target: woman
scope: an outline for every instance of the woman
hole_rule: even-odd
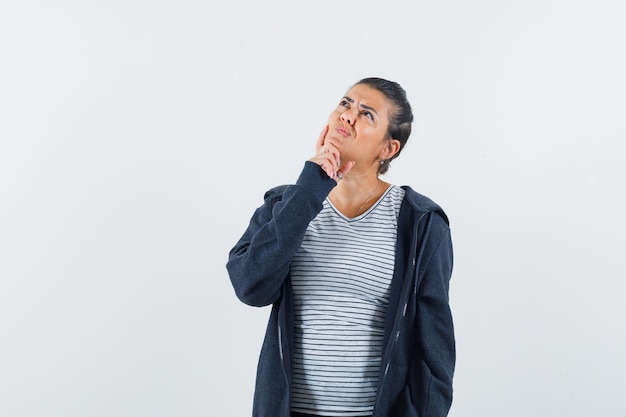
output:
[[[255,306],[273,305],[259,361],[253,411],[253,417],[342,416],[402,417],[407,416],[446,416],[452,402],[452,381],[455,359],[453,324],[448,302],[448,290],[452,267],[452,249],[447,217],[439,206],[410,188],[391,185],[379,178],[403,149],[410,134],[413,117],[405,92],[397,83],[377,78],[367,78],[356,83],[338,103],[316,143],[316,155],[307,161],[295,185],[279,186],[266,193],[264,204],[256,210],[245,233],[230,253],[227,268],[237,296],[245,303]]]

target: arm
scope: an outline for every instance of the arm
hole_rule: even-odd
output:
[[[288,273],[292,258],[300,246],[309,223],[321,210],[323,201],[336,183],[317,164],[307,161],[295,185],[286,186],[281,194],[276,188],[266,193],[264,204],[256,210],[246,231],[230,252],[227,267],[232,284],[239,299],[248,305],[259,306],[269,305],[278,299],[283,282]]]
[[[431,227],[431,236],[433,244],[425,254],[425,263],[422,269],[422,279],[418,293],[418,324],[417,328],[418,336],[417,342],[421,352],[421,356],[432,376],[428,390],[428,396],[426,410],[426,415],[430,417],[443,417],[447,416],[452,400],[452,381],[455,364],[455,342],[452,315],[449,305],[449,281],[451,276],[453,263],[453,252],[450,231],[444,220],[439,216],[435,215]]]

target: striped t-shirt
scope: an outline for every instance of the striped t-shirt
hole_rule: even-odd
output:
[[[290,271],[294,295],[295,321],[293,371],[291,398],[291,411],[328,416],[358,416],[372,413],[375,401],[382,350],[385,318],[394,268],[398,213],[405,191],[397,186],[391,186],[369,210],[356,218],[349,218],[340,213],[327,198],[320,213],[310,222],[302,244],[292,262]]]

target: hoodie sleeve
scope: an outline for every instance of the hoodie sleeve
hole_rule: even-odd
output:
[[[449,226],[441,216],[433,215],[430,235],[432,243],[428,248],[425,254],[425,262],[422,272],[422,280],[417,294],[418,320],[418,344],[420,348],[422,358],[432,377],[430,383],[426,408],[426,417],[443,417],[447,416],[452,400],[452,382],[455,365],[455,341],[452,316],[449,304],[449,282],[451,277],[453,262],[453,252]]]
[[[245,232],[229,253],[229,258],[226,266],[237,297],[244,303],[254,306],[263,306],[271,304],[279,298],[282,285],[288,274],[291,261],[300,246],[309,223],[321,211],[323,201],[336,184],[334,180],[329,178],[317,164],[307,161],[295,185],[290,185],[273,189],[265,194],[264,204],[255,211]]]

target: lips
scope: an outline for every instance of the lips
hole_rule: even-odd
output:
[[[351,133],[342,127],[337,127],[335,130],[341,135],[345,137],[349,137]]]

